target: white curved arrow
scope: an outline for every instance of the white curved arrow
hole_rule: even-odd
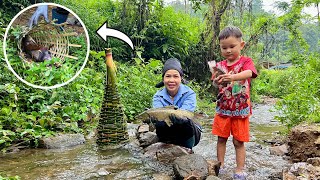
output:
[[[96,32],[98,35],[106,41],[107,36],[110,36],[115,37],[121,40],[122,40],[128,44],[129,44],[129,45],[133,50],[133,44],[130,38],[125,34],[117,30],[108,28],[107,27],[105,22]]]

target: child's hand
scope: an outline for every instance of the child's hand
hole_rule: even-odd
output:
[[[215,83],[219,84],[227,82],[231,82],[234,81],[234,75],[229,73],[220,75],[216,78],[214,80]]]

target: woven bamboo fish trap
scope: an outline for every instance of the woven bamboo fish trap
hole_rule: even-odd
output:
[[[98,128],[98,133],[97,144],[102,145],[117,144],[128,141],[127,124],[124,118],[123,108],[120,101],[120,97],[115,82],[115,72],[110,70],[107,62],[107,73],[105,90],[104,99],[101,110]],[[106,61],[112,62],[112,58],[111,49],[106,49]]]
[[[61,30],[61,26],[65,25],[64,24],[64,23],[58,25],[53,23],[46,23],[42,22],[35,26],[31,29],[24,27],[20,36],[18,44],[18,48],[20,51],[20,56],[26,60],[24,55],[23,48],[23,38],[25,38],[28,36],[32,38],[36,43],[36,44],[40,46],[49,48],[50,47],[49,51],[51,52],[52,56],[52,57],[56,57],[62,60],[64,60],[65,57],[78,60],[78,57],[73,56],[69,55],[69,48],[72,47],[76,47],[81,48],[81,45],[69,43],[69,37],[71,36],[75,36],[78,34],[75,32],[66,32]]]

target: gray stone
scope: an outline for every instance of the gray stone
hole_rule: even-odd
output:
[[[284,177],[289,177],[292,179],[300,179],[313,180],[320,179],[320,167],[318,166],[312,166],[312,165],[305,162],[300,162],[298,163],[294,163],[289,169],[285,175],[284,173]],[[293,177],[295,178],[292,178]]]
[[[146,157],[156,159],[161,162],[166,163],[170,163],[174,161],[177,157],[184,155],[190,154],[191,152],[191,150],[187,148],[182,147],[177,145],[163,143],[161,142],[157,142],[145,148],[145,152],[144,154]]]
[[[100,168],[97,172],[99,176],[105,176],[110,174],[110,172],[109,172],[105,169],[104,168]]]
[[[138,170],[134,169],[135,170],[124,170],[118,173],[114,178],[115,179],[145,179],[143,178],[147,173],[142,170]]]
[[[40,139],[40,144],[39,146],[44,148],[51,149],[58,149],[62,148],[75,146],[77,145],[84,144],[85,142],[85,140],[84,135],[80,134],[58,134],[57,136],[53,137],[44,137]]]
[[[162,173],[156,173],[158,174],[153,174],[153,180],[174,180],[174,178],[166,174]]]
[[[274,146],[269,148],[269,150],[271,155],[283,156],[287,154],[288,154],[288,148],[286,144],[284,144],[280,146]]]
[[[146,147],[157,142],[158,142],[158,138],[156,134],[157,133],[151,132],[148,132],[144,133],[140,133],[139,136],[139,142],[142,147]]]
[[[163,146],[163,148],[159,149],[156,153],[156,157],[158,161],[166,163],[171,163],[177,158],[181,156],[187,155],[191,153],[189,152],[188,152],[187,148],[182,147],[177,145],[169,144],[166,145],[168,146]]]
[[[143,125],[140,125],[138,129],[138,133],[144,133],[149,131],[149,125],[145,124],[141,124]]]
[[[205,179],[208,180],[222,180],[216,176],[212,175],[209,176]]]
[[[138,124],[128,123],[127,124],[127,130],[129,138],[136,138],[138,133],[138,129],[139,125]]]
[[[208,167],[207,162],[201,155],[195,154],[188,154],[190,155],[186,155],[176,158],[173,163],[173,167],[175,174],[178,179],[206,179],[206,178],[208,175]]]

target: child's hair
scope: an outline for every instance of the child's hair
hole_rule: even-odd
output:
[[[238,38],[242,38],[242,33],[241,31],[238,27],[234,26],[228,26],[224,28],[219,34],[219,41],[223,39],[226,39],[231,36],[234,37]]]

